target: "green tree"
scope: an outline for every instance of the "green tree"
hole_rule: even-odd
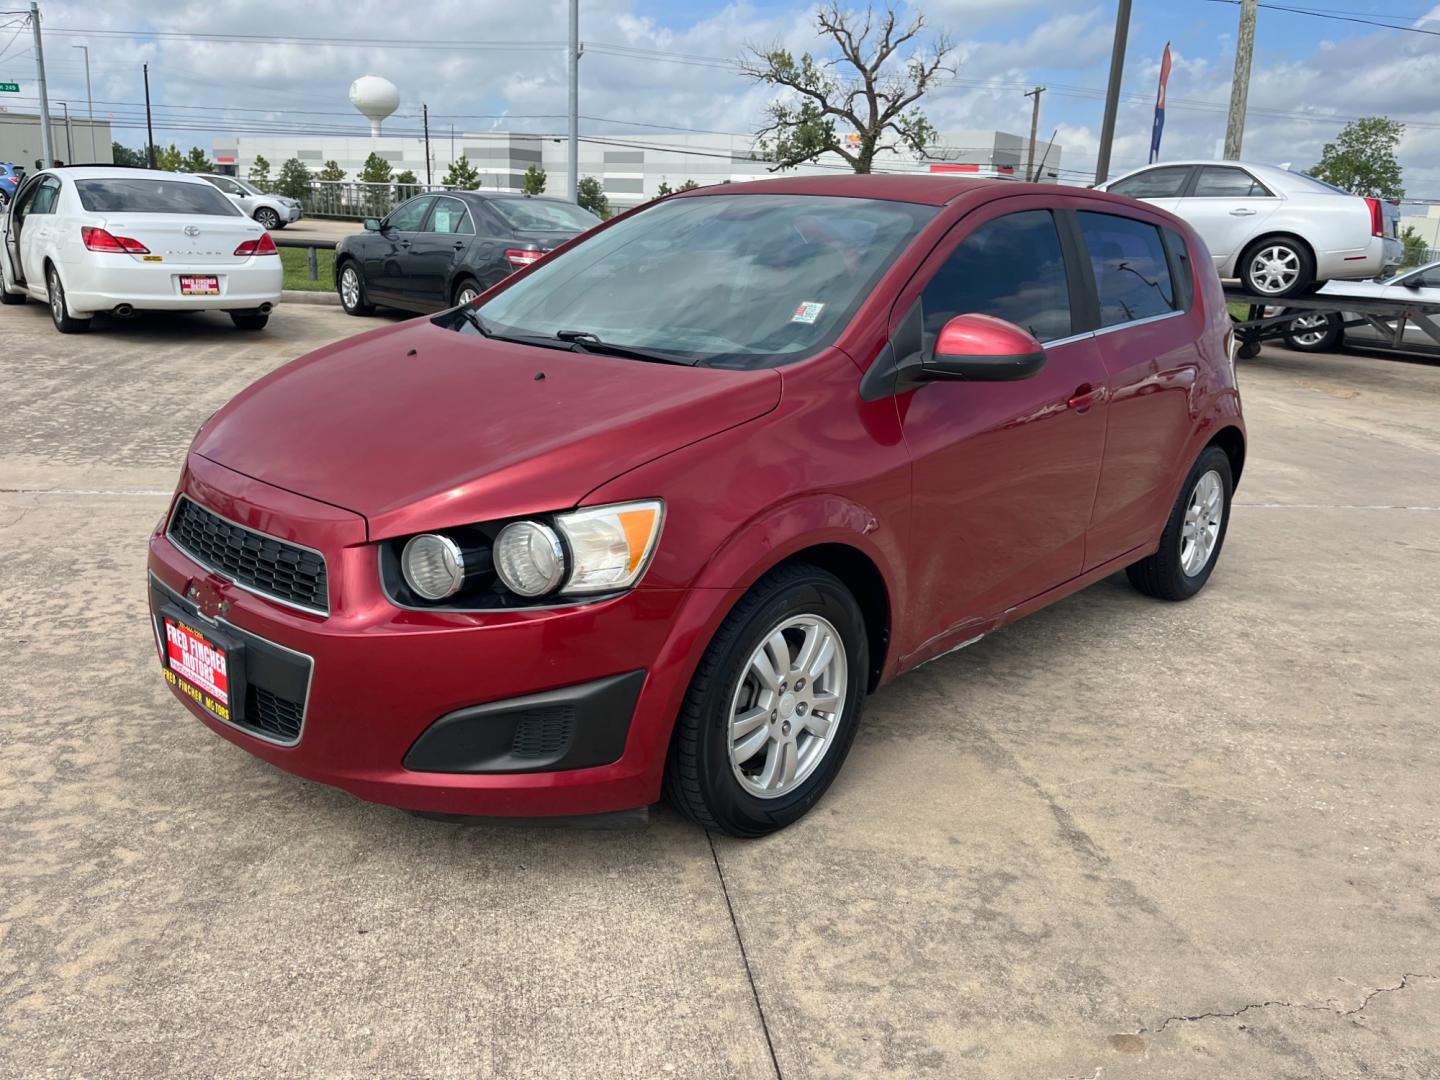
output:
[[[817,29],[838,50],[838,57],[817,59],[807,52],[797,59],[780,44],[764,50],[753,48],[741,64],[742,72],[763,85],[777,87],[786,93],[767,107],[769,121],[758,133],[764,157],[775,162],[771,171],[790,168],[832,152],[845,160],[856,173],[870,173],[877,152],[907,149],[920,156],[938,133],[916,105],[940,75],[954,72],[945,62],[955,49],[949,37],[941,33],[922,48],[919,38],[927,23],[919,11],[902,27],[892,7],[878,14],[868,6],[863,16],[847,14],[834,3],[816,10]]]
[[[115,165],[138,167],[143,167],[147,165],[146,156],[143,151],[130,148],[116,142],[112,142],[112,158]]]
[[[1394,153],[1404,131],[1404,124],[1384,117],[1365,117],[1347,124],[1341,131],[1334,142],[1324,145],[1321,160],[1310,172],[1315,177],[1358,196],[1397,199],[1403,198],[1402,170]]]
[[[189,152],[180,162],[179,171],[194,173],[214,172],[215,167],[214,162],[207,157],[202,148],[193,145]]]
[[[418,193],[418,183],[416,175],[413,171],[406,169],[395,175],[394,182],[396,186],[396,201],[403,201]]]
[[[468,157],[462,153],[460,158],[452,162],[441,182],[445,187],[469,191],[477,190],[480,186],[480,176],[477,170],[468,161]]]
[[[609,218],[612,212],[606,195],[599,180],[592,176],[585,176],[580,179],[577,186],[577,201],[580,206],[590,211],[603,219]]]
[[[163,149],[155,148],[155,168],[166,171],[182,171],[185,159],[174,143]]]
[[[257,154],[248,172],[248,178],[251,183],[263,188],[270,184],[270,164],[267,159]]]
[[[657,190],[657,197],[664,197],[673,193],[675,189],[670,186],[668,182],[662,181]]]
[[[532,164],[527,169],[523,177],[521,189],[523,194],[532,195],[542,195],[546,189],[547,175],[545,171],[536,164]]]
[[[1429,260],[1429,247],[1423,236],[1412,226],[1406,226],[1401,237],[1404,247],[1404,253],[1402,263],[1402,267],[1414,267],[1422,265]]]
[[[392,167],[389,162],[382,158],[377,153],[372,151],[367,158],[360,174],[359,180],[366,183],[390,183],[392,179]]]
[[[329,160],[324,163],[323,168],[316,173],[315,180],[337,182],[345,180],[347,173],[333,160]]]
[[[692,179],[687,179],[677,190],[682,192],[696,189],[700,187],[698,183]]]
[[[295,199],[301,199],[310,193],[311,177],[309,171],[300,159],[293,157],[283,163],[274,189],[280,194]]]

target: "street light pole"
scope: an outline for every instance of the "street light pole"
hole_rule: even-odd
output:
[[[81,50],[84,54],[84,62],[87,97],[87,119],[89,124],[90,138],[92,150],[91,159],[92,163],[98,163],[98,153],[95,142],[94,118],[93,113],[93,100],[91,92],[91,83],[88,50],[88,46],[71,46]]]
[[[1095,184],[1104,183],[1108,176],[1125,55],[1131,9],[1131,0],[1119,0],[1106,101],[1098,152]]]
[[[68,109],[68,102],[63,101],[59,103],[64,111],[64,121],[67,143],[67,154],[66,161],[70,164],[74,164],[73,135]]]
[[[151,106],[148,76],[148,62],[143,67],[147,136],[147,166],[153,170],[156,166],[155,149],[151,113]]]
[[[569,0],[569,33],[568,52],[569,104],[568,175],[567,189],[569,201],[576,202],[578,198],[578,135],[579,81],[578,65],[580,57],[579,30],[579,0]]]
[[[37,83],[40,101],[43,167],[49,168],[54,159],[52,137],[44,62],[40,15],[36,0],[30,0],[30,18],[32,26],[37,76]]]

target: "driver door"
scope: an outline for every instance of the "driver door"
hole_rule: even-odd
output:
[[[394,209],[384,220],[379,231],[368,236],[364,260],[364,269],[367,291],[372,297],[404,302],[408,300],[409,280],[412,273],[411,248],[423,230],[435,197],[421,194]]]

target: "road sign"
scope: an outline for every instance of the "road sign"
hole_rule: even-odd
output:
[[[19,84],[14,82],[0,82],[0,92],[10,92],[17,93],[21,90]]]

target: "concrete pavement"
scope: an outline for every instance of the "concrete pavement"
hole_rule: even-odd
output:
[[[248,381],[304,350],[375,324],[326,308],[281,307],[263,334],[237,334],[224,317],[97,321],[89,337],[61,338],[37,304],[0,312],[0,1077],[300,1076],[1169,1078],[1420,1077],[1440,1072],[1440,410],[1440,366],[1270,351],[1241,367],[1253,445],[1222,561],[1205,595],[1183,606],[1146,601],[1115,578],[897,682],[872,699],[845,771],[813,814],[761,843],[712,838],[661,809],[646,829],[616,832],[424,822],[279,773],[212,735],[174,703],[160,678],[144,611],[144,538],[163,510],[191,432]]]

